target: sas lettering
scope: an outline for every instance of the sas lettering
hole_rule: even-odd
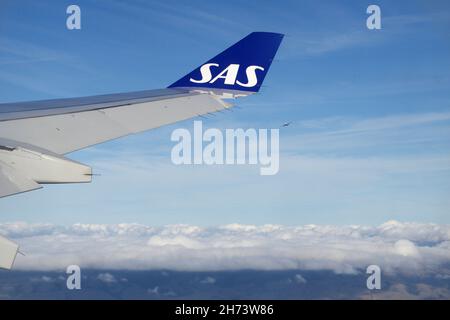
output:
[[[213,78],[212,67],[218,68],[220,64],[212,63],[208,63],[200,66],[200,72],[202,77],[199,81],[190,77],[190,81],[194,83],[214,83],[220,79],[224,79],[224,84],[229,85],[233,85],[237,84],[240,86],[249,88],[257,85],[258,81],[256,74],[256,70],[264,71],[264,68],[257,66],[250,66],[246,68],[247,83],[240,82],[237,78],[240,65],[238,64],[231,64]]]

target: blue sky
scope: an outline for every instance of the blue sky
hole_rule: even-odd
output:
[[[70,157],[92,166],[101,175],[88,185],[47,186],[41,190],[0,200],[0,221],[50,222],[59,224],[136,222],[157,225],[180,223],[215,225],[227,223],[266,224],[377,224],[390,220],[450,223],[450,89],[450,41],[450,5],[444,1],[378,1],[382,11],[382,30],[370,31],[366,29],[366,7],[373,2],[357,1],[285,1],[281,4],[273,1],[191,1],[137,2],[101,1],[2,1],[0,12],[0,102],[6,102],[113,93],[165,87],[214,55],[253,31],[272,31],[287,34],[260,94],[236,101],[242,108],[204,120],[204,126],[222,128],[278,128],[283,122],[294,121],[291,126],[280,131],[281,145],[280,173],[272,177],[261,177],[256,166],[193,167],[172,165],[170,159],[170,133],[177,127],[192,128],[192,120],[122,139],[74,153]],[[77,3],[82,10],[82,30],[70,31],[65,27],[67,5]]]

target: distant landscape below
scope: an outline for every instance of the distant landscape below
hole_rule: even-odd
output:
[[[67,290],[66,285],[67,275],[63,272],[2,271],[0,273],[0,299],[385,299],[450,299],[450,281],[436,276],[383,276],[381,290],[367,290],[366,285],[367,275],[363,271],[353,274],[338,274],[328,271],[305,271],[299,270],[277,271],[254,271],[184,272],[161,270],[155,271],[83,270],[82,275],[81,290]]]

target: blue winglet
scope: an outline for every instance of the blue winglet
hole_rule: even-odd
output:
[[[283,38],[283,34],[267,32],[253,32],[238,42],[221,53],[200,66],[168,87],[171,88],[206,88],[232,90],[254,92],[258,92],[262,84],[277,51]]]

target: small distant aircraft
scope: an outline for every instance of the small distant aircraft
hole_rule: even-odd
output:
[[[287,122],[283,124],[282,123],[281,127],[286,127],[291,126],[289,125],[293,122]]]
[[[245,96],[258,92],[283,38],[282,34],[266,32],[253,32],[235,44],[186,75],[168,87],[163,89],[75,98],[0,104],[0,198],[41,188],[43,184],[78,183],[91,182],[93,174],[90,167],[65,157],[68,153],[110,140],[229,108],[234,106],[223,100]],[[0,267],[11,268],[18,251],[18,245],[0,236]]]

